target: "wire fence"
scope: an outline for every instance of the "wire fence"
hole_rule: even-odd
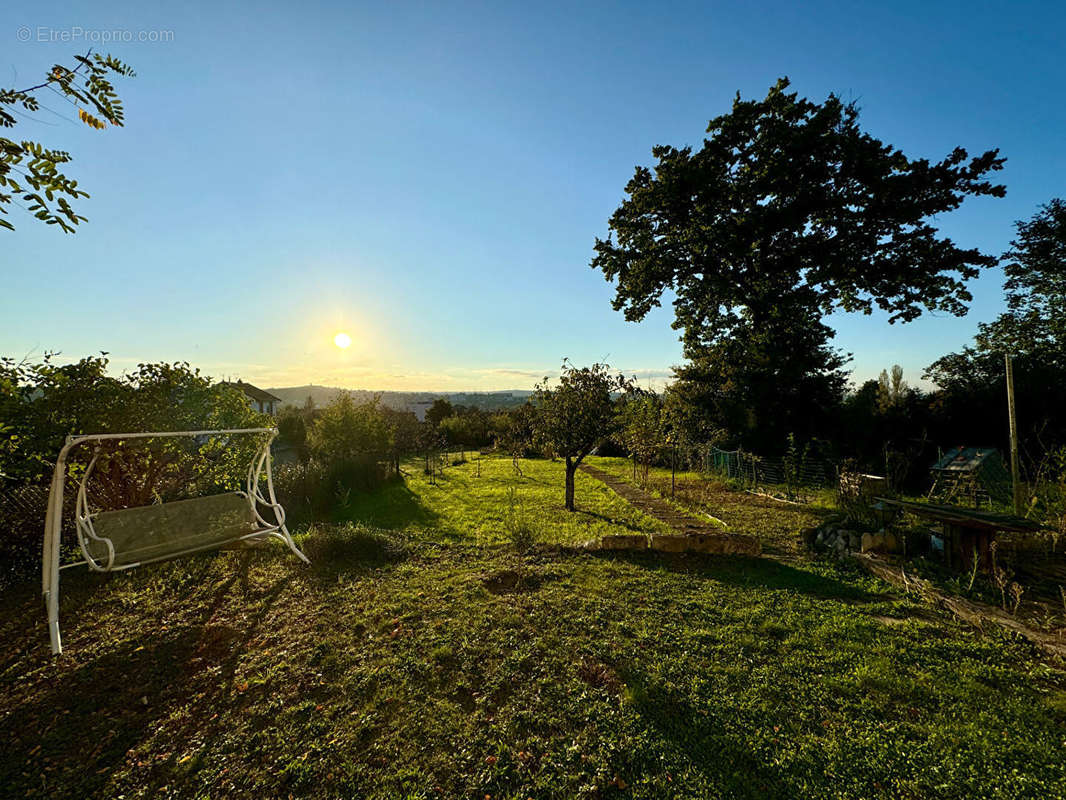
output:
[[[0,485],[0,587],[29,578],[39,573],[41,560],[45,516],[48,504],[49,486],[28,483],[27,485]],[[68,492],[64,498],[64,524],[71,518],[75,498],[73,492]]]
[[[703,450],[702,471],[740,482],[755,488],[762,486],[799,486],[811,488],[824,488],[836,486],[838,478],[838,467],[831,462],[800,453],[778,457],[759,456],[740,449],[728,451],[712,445]]]

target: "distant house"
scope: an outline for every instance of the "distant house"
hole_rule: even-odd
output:
[[[219,385],[230,386],[241,391],[245,396],[253,410],[275,416],[280,408],[282,403],[281,398],[243,381],[232,382],[224,381]]]

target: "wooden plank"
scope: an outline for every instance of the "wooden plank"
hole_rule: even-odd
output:
[[[927,517],[965,527],[995,531],[1011,531],[1015,532],[1038,531],[1043,528],[1040,524],[1020,517],[973,510],[955,506],[947,506],[929,503],[924,503],[881,497],[876,497],[875,500]]]
[[[947,594],[939,590],[929,581],[906,575],[901,565],[892,564],[883,558],[872,554],[852,554],[854,558],[873,574],[908,591],[917,591],[924,597],[936,605],[949,611],[959,618],[981,629],[988,623],[993,623],[1023,637],[1057,657],[1061,662],[1066,659],[1066,645],[1058,635],[1031,628],[1018,619],[994,607]]]

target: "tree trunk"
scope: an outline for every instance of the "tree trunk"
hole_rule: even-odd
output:
[[[671,450],[671,497],[673,498],[675,494],[676,478],[676,448]]]
[[[565,508],[569,511],[575,511],[575,476],[577,465],[570,456],[566,456]]]

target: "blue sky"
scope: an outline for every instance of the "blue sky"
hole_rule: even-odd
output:
[[[187,360],[207,371],[275,387],[310,382],[356,388],[442,390],[524,388],[568,358],[580,364],[600,359],[655,382],[681,359],[669,306],[634,325],[609,307],[613,289],[587,264],[635,164],[650,164],[652,145],[700,143],[708,118],[727,111],[735,91],[758,98],[782,74],[805,96],[822,100],[830,91],[860,103],[864,128],[915,157],[940,158],[958,144],[974,153],[998,146],[1006,157],[1007,198],[971,201],[939,224],[957,243],[999,254],[1011,239],[1014,220],[1031,216],[1039,204],[1066,192],[1066,107],[1060,100],[1066,72],[1061,46],[1066,10],[1061,3],[806,2],[726,3],[185,3],[162,7],[102,1],[5,12],[0,28],[0,83],[22,87],[91,43],[132,63],[139,76],[121,83],[128,125],[100,133],[70,122],[74,111],[58,97],[15,134],[71,150],[76,160],[69,171],[93,196],[79,207],[90,220],[72,237],[41,226],[18,208],[11,211],[16,233],[0,232],[0,353],[17,356],[52,349],[72,358],[107,349],[117,370],[147,360]],[[1002,307],[1001,275],[991,271],[971,286],[976,299],[967,318],[931,317],[889,327],[881,316],[835,316],[836,345],[854,354],[855,377],[861,380],[899,362],[913,381],[935,357],[961,346]],[[345,352],[331,343],[342,329],[355,341]],[[93,43],[126,31],[133,42]]]

